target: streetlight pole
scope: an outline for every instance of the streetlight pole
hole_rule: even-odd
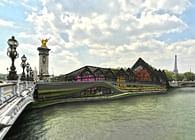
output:
[[[25,55],[24,54],[21,58],[22,61],[21,66],[23,69],[22,75],[21,76],[21,80],[24,81],[26,80],[25,72],[26,62],[27,59]]]
[[[8,39],[7,44],[8,42],[9,47],[7,51],[7,56],[8,56],[10,57],[12,62],[9,73],[7,77],[8,80],[17,80],[18,78],[18,77],[15,65],[14,64],[15,59],[19,57],[19,55],[17,51],[16,50],[16,49],[19,44],[17,40],[16,40],[14,36],[13,35],[11,39]]]
[[[27,62],[26,67],[27,77],[27,81],[29,81],[29,74],[30,64],[28,63]]]

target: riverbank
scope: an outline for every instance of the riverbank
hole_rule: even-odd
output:
[[[155,94],[162,94],[167,92],[167,89],[159,89],[161,90],[141,91],[136,91],[121,93],[108,95],[104,95],[92,97],[88,97],[74,98],[59,99],[53,100],[41,101],[35,102],[31,104],[30,108],[34,109],[36,108],[40,108],[47,107],[52,105],[66,103],[83,102],[97,101],[112,100],[121,99],[127,97],[139,96]]]

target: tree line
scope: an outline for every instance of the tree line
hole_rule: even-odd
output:
[[[171,71],[165,70],[165,72],[169,81],[194,81],[195,79],[195,74],[192,72],[188,72],[175,74],[175,73]]]

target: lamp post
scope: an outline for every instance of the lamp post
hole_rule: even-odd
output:
[[[21,58],[22,61],[21,66],[23,69],[22,76],[21,74],[21,79],[22,81],[26,80],[25,76],[26,77],[25,75],[25,71],[24,70],[26,66],[26,61],[27,59],[25,55],[24,54]]]
[[[27,62],[26,67],[27,77],[27,81],[29,81],[29,74],[30,64],[28,63]]]
[[[19,55],[17,51],[16,50],[16,49],[19,44],[17,40],[16,40],[14,36],[13,35],[10,39],[9,38],[7,42],[9,46],[9,48],[7,50],[7,56],[8,56],[10,57],[12,62],[9,73],[7,77],[8,80],[17,80],[18,78],[18,76],[16,70],[16,66],[15,68],[14,63],[15,59],[19,57]]]

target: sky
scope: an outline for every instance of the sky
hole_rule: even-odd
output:
[[[0,73],[7,73],[7,67],[10,67],[11,61],[6,54],[8,46],[7,41],[11,36],[15,36],[19,43],[17,50],[20,56],[15,61],[18,74],[23,70],[20,65],[21,61],[21,56],[25,54],[29,63],[34,70],[35,66],[38,70],[39,58],[37,48],[41,46],[41,39],[50,38],[47,45],[51,50],[49,57],[49,73],[57,75],[67,73],[86,65],[92,65],[110,68],[131,67],[140,56],[147,62],[154,67],[162,69],[173,70],[174,66],[174,55],[177,54],[178,58],[178,68],[179,72],[183,72],[190,71],[195,72],[195,19],[195,1],[189,0],[126,0],[0,0]]]

